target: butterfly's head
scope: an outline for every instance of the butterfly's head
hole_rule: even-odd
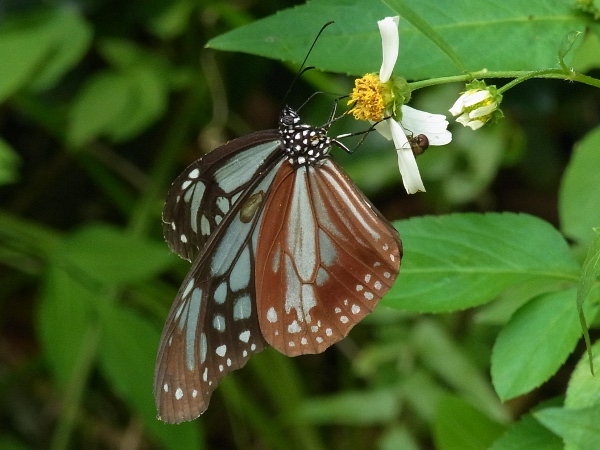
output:
[[[279,127],[280,131],[294,126],[300,123],[300,118],[297,112],[287,106],[285,106],[282,111],[280,116],[279,123]]]

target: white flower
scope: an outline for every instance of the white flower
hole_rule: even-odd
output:
[[[428,137],[430,145],[445,145],[451,141],[453,135],[447,130],[448,122],[444,115],[427,113],[404,105],[401,106],[401,115],[397,110],[393,110],[395,105],[391,104],[385,110],[385,116],[401,116],[401,121],[390,118],[376,125],[376,129],[386,138],[393,141],[398,154],[398,162],[405,189],[410,194],[425,190],[411,146],[407,137],[422,134]],[[385,18],[378,23],[382,40],[383,57],[379,77],[382,84],[389,81],[398,56],[399,46],[399,35],[398,30],[399,16]]]
[[[486,86],[484,82],[477,80],[467,85],[468,90],[461,95],[450,109],[449,112],[454,116],[459,116],[456,120],[464,126],[468,126],[475,131],[480,128],[494,116],[501,117],[502,113],[498,108],[503,96],[497,92],[495,86]]]

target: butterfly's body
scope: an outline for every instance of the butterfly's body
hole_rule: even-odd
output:
[[[301,124],[297,114],[287,107],[282,114],[279,130],[257,132],[230,142],[199,159],[184,171],[173,184],[168,196],[163,216],[165,238],[172,250],[194,263],[177,295],[164,328],[157,359],[154,391],[160,418],[167,422],[180,422],[198,417],[207,407],[212,392],[226,374],[243,366],[251,355],[270,345],[288,356],[321,352],[347,335],[351,328],[374,308],[393,283],[398,272],[402,250],[397,232],[376,210],[328,154],[335,140],[328,137],[326,128]]]

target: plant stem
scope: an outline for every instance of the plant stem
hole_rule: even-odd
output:
[[[504,78],[513,78],[513,80],[497,90],[500,94],[520,83],[533,78],[560,79],[581,83],[600,88],[600,80],[592,77],[574,72],[566,72],[561,69],[546,69],[537,71],[495,71],[481,70],[481,71],[446,77],[435,78],[409,83],[409,85],[412,91],[426,87],[442,84],[457,82],[465,82],[477,79]]]

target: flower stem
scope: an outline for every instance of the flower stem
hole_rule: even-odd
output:
[[[411,91],[435,85],[457,82],[464,82],[476,79],[501,78],[513,78],[513,80],[497,90],[499,93],[503,93],[509,89],[522,82],[534,78],[561,79],[585,84],[600,88],[600,80],[592,77],[571,71],[567,72],[561,69],[546,69],[537,71],[494,71],[482,70],[477,72],[467,73],[460,75],[436,78],[409,83]]]

